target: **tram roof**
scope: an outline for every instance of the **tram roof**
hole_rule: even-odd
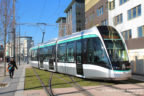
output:
[[[76,37],[81,36],[93,34],[96,34],[96,29],[97,29],[95,25],[94,27],[93,27],[89,29],[77,32],[73,33],[72,35],[68,35],[60,38],[58,38],[58,42],[64,40]]]
[[[50,40],[44,43],[41,43],[31,48],[31,49],[35,49],[46,46],[51,45],[55,45],[57,41],[59,43],[61,41],[62,41],[73,38],[87,35],[95,34],[96,36],[96,31],[97,29],[95,25],[94,27],[93,27],[89,29],[78,32],[73,33],[72,35],[68,35],[63,37],[61,37],[57,39],[58,38],[51,40]]]

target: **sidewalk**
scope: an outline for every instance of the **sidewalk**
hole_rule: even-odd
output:
[[[23,96],[24,86],[25,72],[25,64],[22,65],[21,63],[21,66],[18,66],[18,70],[15,70],[15,74],[13,79],[9,78],[8,72],[7,71],[7,75],[4,79],[2,83],[7,83],[8,84],[7,87],[3,88],[0,88],[0,96]]]

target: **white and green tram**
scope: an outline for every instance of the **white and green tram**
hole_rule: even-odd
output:
[[[113,27],[109,26],[98,26],[90,29],[79,32],[77,32],[71,35],[56,39],[57,40],[52,40],[46,43],[40,44],[31,48],[30,51],[31,54],[30,59],[30,63],[31,63],[33,67],[35,67],[46,70],[56,72],[72,75],[79,77],[85,78],[96,79],[125,79],[130,77],[131,75],[131,66],[129,62],[126,44],[125,44],[124,40],[119,32],[116,31]]]

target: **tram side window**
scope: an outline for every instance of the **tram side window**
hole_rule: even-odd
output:
[[[39,56],[41,61],[47,61],[48,54],[47,56],[48,48],[46,47],[42,48],[40,48],[40,51]]]
[[[52,58],[55,59],[56,53],[56,46],[55,44],[52,48]]]
[[[39,51],[38,57],[40,61],[43,61],[44,56],[43,52],[44,54],[43,49],[44,48],[37,49],[39,50],[38,53]]]
[[[67,45],[67,62],[71,63],[75,62],[74,57],[74,47],[75,49],[74,45],[75,47],[74,42],[69,42]]]
[[[77,63],[82,63],[82,59],[81,61],[82,57],[81,59],[82,50],[81,45],[81,41],[80,40],[76,42],[76,47],[77,45],[76,50],[77,57],[76,55]]]
[[[91,38],[87,40],[88,47],[87,48],[87,63],[91,64],[95,64],[101,66],[110,68],[109,67],[109,62],[104,49],[101,42],[99,38]]]
[[[48,56],[47,58],[50,59],[52,58],[52,46],[49,46],[48,49],[48,54],[47,52]]]
[[[65,62],[66,60],[66,44],[59,44],[58,47],[58,62]]]
[[[37,50],[32,50],[31,53],[31,60],[33,61],[37,61]]]
[[[83,50],[82,55],[82,63],[85,64],[87,63],[87,55],[86,57],[87,51],[87,39],[83,39],[82,42],[82,52]]]

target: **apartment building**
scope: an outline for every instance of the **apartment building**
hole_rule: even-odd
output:
[[[110,25],[116,28],[123,36],[126,42],[128,49],[129,56],[132,63],[133,73],[142,74],[144,74],[144,40],[144,0],[109,0],[109,6],[110,10],[108,12],[108,19],[109,25]]]
[[[57,23],[59,24],[59,37],[67,36],[66,35],[66,17],[59,17],[56,22]]]
[[[65,10],[64,12],[67,14],[66,21],[67,27],[66,28],[68,36],[69,35],[75,32],[77,32],[85,29],[85,11],[84,13],[85,8],[84,4],[85,0],[72,0],[72,1]]]
[[[85,21],[85,25],[86,29],[90,28],[94,26],[103,25],[107,25],[108,23],[108,0],[85,0],[85,16],[86,20]]]
[[[84,4],[85,0],[72,0],[71,2],[65,10],[64,12],[65,12],[67,16],[66,17],[66,24],[65,21],[64,16],[63,18],[59,17],[61,18],[57,18],[59,19],[55,22],[59,23],[59,37],[61,37],[67,35],[71,35],[72,33],[80,31],[85,29],[85,8]],[[67,27],[64,27],[65,26]]]

